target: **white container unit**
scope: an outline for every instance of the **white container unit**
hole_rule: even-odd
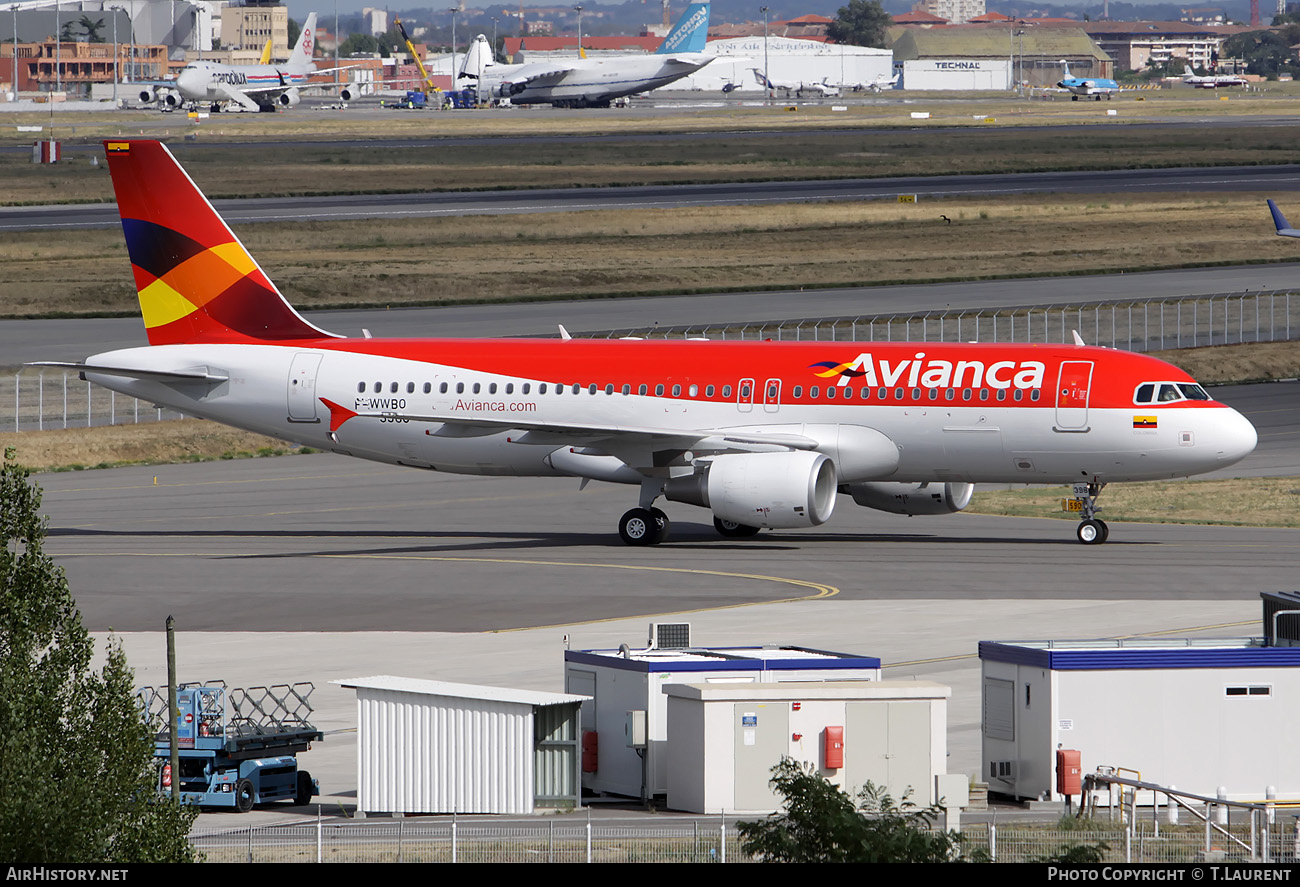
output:
[[[1300,646],[1265,646],[1263,639],[1136,639],[1118,640],[1030,641],[981,642],[983,762],[990,790],[1019,798],[1064,798],[1056,789],[1056,750],[1080,751],[1081,774],[1095,772],[1099,766],[1123,768],[1123,775],[1209,797],[1223,787],[1228,800],[1262,799],[1271,785],[1278,800],[1300,800],[1300,759],[1294,752],[1300,741]],[[1148,793],[1141,793],[1138,802],[1150,802]]]
[[[896,803],[906,799],[921,808],[940,801],[935,780],[947,772],[946,717],[950,688],[932,681],[893,681],[756,684],[689,684],[664,687],[668,700],[668,805],[673,809],[699,813],[764,813],[779,810],[782,802],[769,785],[772,767],[786,757],[815,767],[820,774],[854,796],[867,781],[886,789]],[[964,797],[944,796],[945,803],[959,805],[964,802]]]
[[[565,653],[565,691],[591,698],[582,708],[582,730],[585,735],[583,785],[587,791],[637,797],[646,796],[664,795],[668,792],[667,699],[662,691],[669,685],[691,683],[720,684],[751,684],[796,681],[880,681],[880,659],[794,647],[756,646],[727,648],[570,650]],[[644,722],[645,749],[629,746],[629,712],[644,712],[643,718],[633,719],[631,729],[639,729]]]

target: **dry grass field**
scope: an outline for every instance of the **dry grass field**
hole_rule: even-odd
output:
[[[1292,261],[1298,256],[1295,241],[1274,237],[1262,196],[1138,195],[1047,195],[1039,199],[935,199],[907,206],[884,201],[569,213],[374,222],[354,221],[243,225],[236,232],[293,304],[303,308],[408,305],[761,289],[783,289],[1153,269],[1205,264]],[[119,229],[68,232],[17,232],[0,239],[0,318],[60,314],[131,314],[137,310],[133,280]]]
[[[200,419],[186,419],[157,423],[0,434],[0,452],[9,447],[15,447],[18,462],[36,471],[93,469],[129,464],[154,464],[279,455],[292,451],[290,444]]]
[[[907,103],[853,104],[842,114],[826,106],[803,106],[793,114],[777,108],[647,115],[596,112],[588,115],[534,111],[428,114],[354,117],[297,111],[282,115],[231,115],[189,131],[179,117],[143,117],[138,127],[94,121],[133,115],[75,115],[52,131],[69,145],[96,144],[101,137],[163,137],[209,197],[548,187],[1004,172],[1041,170],[1268,164],[1300,162],[1300,151],[1289,128],[1245,118],[1239,126],[1148,125],[1245,114],[1300,120],[1300,104],[1292,97],[1236,96],[1225,102],[1155,96],[1148,100],[1087,103],[916,98]],[[0,153],[0,204],[111,201],[111,187],[105,166],[91,167],[88,153],[69,152],[59,165],[35,166],[24,152]],[[293,149],[260,151],[250,145],[260,138],[295,140]],[[7,126],[0,133],[0,144],[28,141]],[[907,115],[922,108],[932,109],[932,119],[914,122]],[[1060,124],[1083,122],[1099,125],[1061,130]],[[21,124],[24,114],[3,117]],[[1107,106],[1122,116],[1106,118]]]

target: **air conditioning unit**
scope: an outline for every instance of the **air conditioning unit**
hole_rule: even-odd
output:
[[[666,650],[678,650],[687,649],[691,646],[690,639],[690,623],[650,623],[648,645],[651,649]]]

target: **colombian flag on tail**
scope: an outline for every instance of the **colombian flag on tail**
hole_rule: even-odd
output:
[[[290,306],[162,143],[130,140],[104,142],[144,321],[151,345],[194,343],[237,343],[328,338],[332,335],[310,325]]]

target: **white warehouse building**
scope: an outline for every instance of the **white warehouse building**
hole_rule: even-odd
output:
[[[827,43],[806,39],[770,36],[766,40],[761,36],[726,38],[708,42],[704,52],[717,55],[718,59],[692,75],[667,86],[665,90],[696,90],[721,92],[728,84],[738,91],[762,93],[763,89],[753,71],[766,69],[773,82],[825,83],[849,90],[891,78],[893,71],[893,53],[886,49]]]

